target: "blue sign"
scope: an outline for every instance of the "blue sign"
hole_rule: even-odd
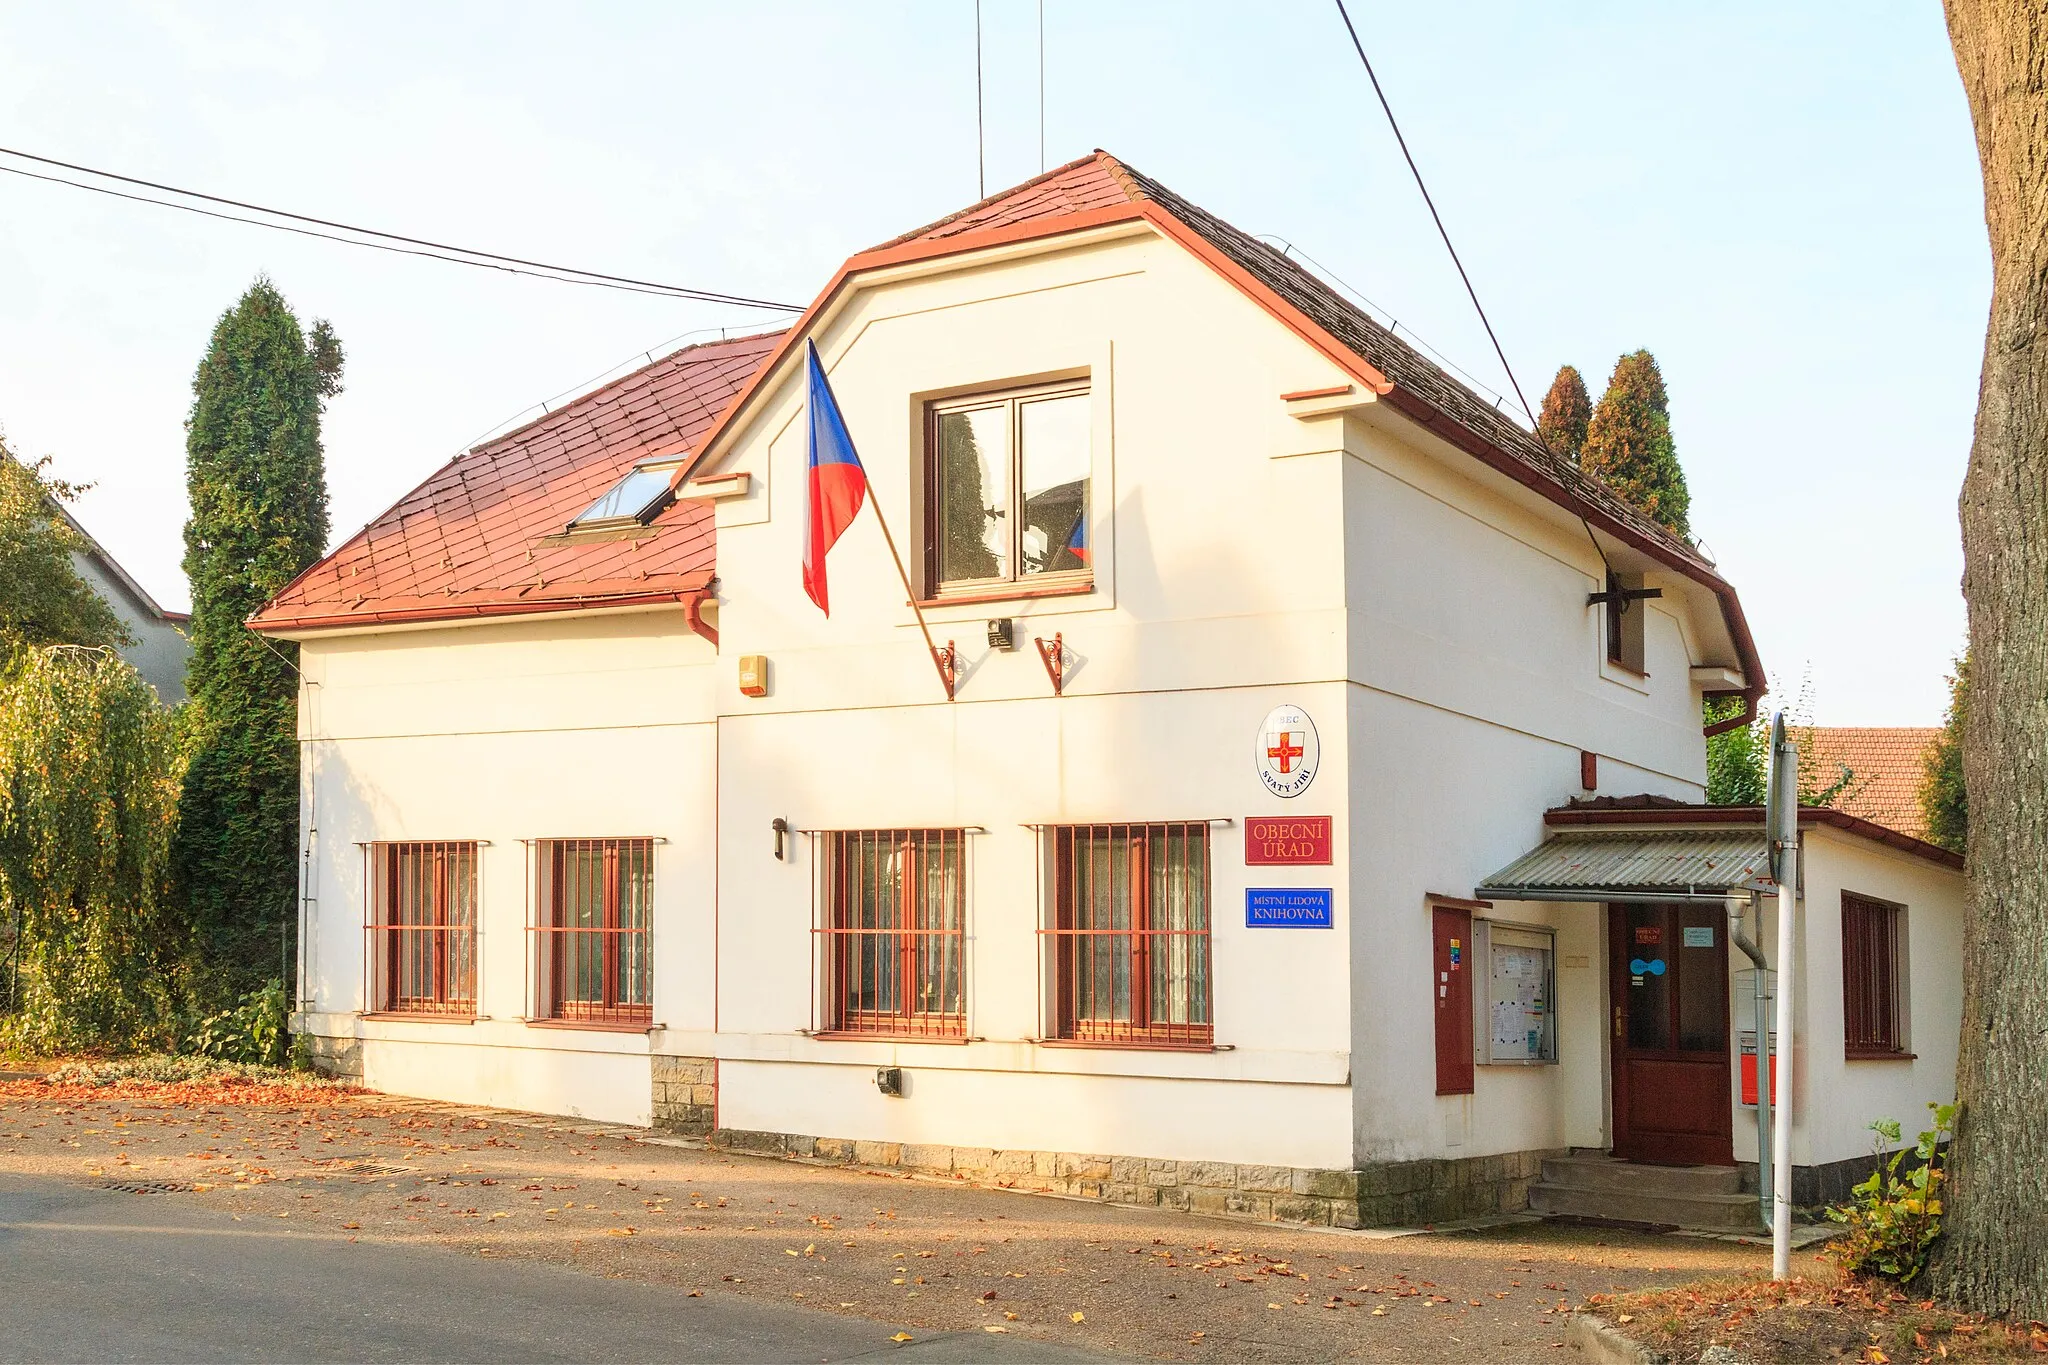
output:
[[[1332,889],[1270,888],[1248,888],[1246,892],[1246,927],[1251,928],[1261,927],[1284,928],[1332,928]]]
[[[1646,961],[1642,959],[1633,959],[1629,965],[1629,970],[1632,976],[1640,977],[1645,974],[1660,976],[1664,975],[1667,969],[1666,963],[1660,959]]]

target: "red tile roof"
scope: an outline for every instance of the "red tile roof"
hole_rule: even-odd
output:
[[[1126,204],[1136,199],[1117,159],[1099,150],[990,197],[938,221],[895,237],[873,249],[879,251],[910,243],[940,241],[966,233],[1070,216],[1095,209]]]
[[[1925,821],[1919,798],[1928,752],[1941,731],[1934,727],[1812,727],[1810,759],[1816,771],[1809,780],[1823,787],[1834,785],[1845,766],[1851,773],[1848,785],[1832,805],[1860,818],[1925,839]]]
[[[718,349],[732,363],[700,362],[715,372],[697,378],[696,363],[673,358],[684,371],[661,383],[663,361],[458,461],[282,594],[257,620],[267,626],[387,619],[382,613],[459,615],[633,599],[635,584],[677,594],[707,582],[713,568],[710,518],[701,508],[675,508],[654,523],[666,532],[661,545],[536,548],[534,538],[564,523],[633,459],[688,447],[700,454],[738,421],[772,370],[856,273],[869,268],[1140,217],[1196,255],[1406,417],[1615,538],[1706,586],[1717,595],[1749,685],[1742,695],[1753,704],[1765,677],[1735,592],[1697,550],[1554,452],[1301,265],[1173,193],[1104,151],[1097,151],[850,259],[781,343],[764,336]],[[687,417],[667,412],[664,394],[699,403]],[[462,486],[467,478],[483,486],[482,498]]]
[[[251,622],[259,629],[282,630],[556,610],[684,599],[703,590],[716,570],[712,508],[698,501],[677,502],[652,520],[647,537],[545,543],[637,462],[688,452],[780,338],[774,333],[683,348],[459,457],[280,592]]]

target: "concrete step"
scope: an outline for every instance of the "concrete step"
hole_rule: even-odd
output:
[[[1545,1159],[1542,1165],[1542,1181],[1550,1184],[1641,1195],[1700,1196],[1742,1193],[1742,1178],[1737,1168],[1712,1166],[1656,1166],[1616,1160],[1600,1152]]]
[[[1761,1232],[1757,1197],[1738,1193],[1674,1193],[1656,1189],[1633,1190],[1555,1183],[1546,1178],[1530,1188],[1530,1208],[1548,1215],[1719,1232]]]

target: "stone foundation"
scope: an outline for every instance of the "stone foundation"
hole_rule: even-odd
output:
[[[309,1050],[314,1071],[322,1076],[361,1083],[364,1077],[363,1049],[361,1040],[354,1038],[333,1037],[314,1034],[300,1034]]]
[[[687,1136],[702,1137],[712,1134],[716,1120],[716,1060],[707,1058],[654,1055],[652,1059],[652,1113],[654,1126]]]
[[[1544,1151],[1526,1151],[1484,1157],[1383,1163],[1352,1171],[1036,1151],[1014,1151],[820,1137],[717,1128],[709,1133],[712,1145],[733,1151],[835,1164],[902,1169],[999,1187],[1048,1192],[1125,1204],[1248,1219],[1340,1227],[1415,1226],[1527,1210],[1529,1186],[1539,1177]]]

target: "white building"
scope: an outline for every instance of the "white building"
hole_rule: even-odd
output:
[[[83,543],[73,554],[74,569],[109,605],[133,640],[118,651],[157,692],[164,705],[175,706],[186,700],[185,673],[192,646],[184,632],[189,613],[165,610],[62,505],[53,501],[50,505]]]
[[[1544,1158],[1575,1147],[1728,1166],[1743,1158],[1732,953],[1717,912],[1712,970],[1684,971],[1688,1060],[1718,1068],[1673,1122],[1713,1138],[1678,1155],[1640,1147],[1642,1113],[1611,1114],[1612,1076],[1637,1076],[1607,1022],[1633,989],[1606,967],[1631,886],[1563,885],[1514,903],[1479,889],[1567,821],[1627,818],[1626,838],[1669,842],[1671,809],[1545,813],[1590,793],[1697,801],[1704,790],[1703,695],[1758,696],[1763,676],[1734,591],[1696,549],[1628,508],[1294,263],[1100,152],[849,260],[790,331],[684,349],[456,460],[278,596],[256,624],[302,644],[306,870],[299,1023],[334,1066],[394,1092],[702,1131],[736,1147],[930,1168],[1135,1202],[1336,1223],[1410,1221],[1524,1206]],[[1862,1152],[1861,1122],[1947,1095],[1953,1064],[1959,874],[1940,851],[1866,827],[1819,826],[1808,886],[1806,990],[1793,1075],[1802,1167]],[[945,660],[926,651],[884,539],[865,512],[830,556],[831,616],[804,592],[807,340],[815,342]],[[1842,1064],[1832,879],[1910,914],[1911,1060]]]

